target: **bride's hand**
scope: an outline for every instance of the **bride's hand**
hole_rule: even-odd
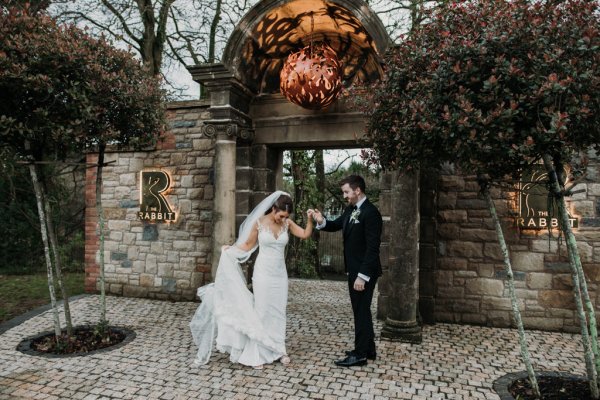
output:
[[[314,219],[317,224],[321,224],[322,223],[324,218],[323,217],[322,213],[317,209],[316,209],[314,210],[313,211],[313,215]]]
[[[315,212],[314,209],[308,209],[307,211],[307,215],[309,219],[312,219],[314,215]]]

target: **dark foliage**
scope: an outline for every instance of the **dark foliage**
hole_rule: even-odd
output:
[[[43,250],[39,227],[35,197],[31,184],[28,170],[15,164],[15,158],[3,151],[0,155],[0,215],[2,215],[2,223],[0,223],[0,274],[12,271],[30,272],[36,270],[39,265],[43,265]]]
[[[52,2],[49,0],[0,0],[0,9],[7,10],[13,8],[17,8],[23,10],[27,10],[28,13],[33,15],[41,12],[45,12]]]
[[[376,106],[369,112],[368,135],[374,148],[370,160],[379,163],[385,168],[409,170],[418,166],[438,167],[445,162],[455,162],[465,171],[487,173],[493,178],[515,175],[545,154],[567,160],[573,151],[590,147],[598,148],[600,141],[600,25],[598,1],[572,0],[557,2],[517,0],[512,1],[477,0],[464,2],[448,2],[428,15],[427,23],[415,29],[391,54],[387,61],[387,79],[370,92],[375,94],[366,102]]]
[[[25,159],[45,163],[36,167],[43,186],[44,199],[52,206],[54,226],[61,239],[68,238],[69,243],[59,248],[60,257],[71,258],[72,243],[81,243],[81,237],[83,204],[70,203],[80,181],[71,182],[70,192],[65,191],[64,165],[59,162],[68,158],[80,162],[85,158],[84,153],[102,144],[139,148],[153,144],[164,127],[164,94],[158,78],[149,75],[131,53],[114,48],[104,39],[96,39],[74,26],[59,25],[51,18],[28,7],[16,7],[0,6],[0,117],[0,153],[6,155],[1,159],[3,172],[8,172],[0,180],[10,192],[0,202],[14,223],[0,228],[0,238],[6,239],[0,248],[2,258],[10,258],[15,251],[28,256],[33,264],[43,255],[41,244],[35,251],[35,244],[40,244],[38,221],[33,192],[25,189],[25,171],[17,170],[16,163]],[[79,229],[80,235],[71,236]]]
[[[96,39],[74,26],[57,25],[53,19],[45,15],[30,16],[26,10],[12,9],[0,12],[0,131],[0,145],[12,147],[18,154],[31,156],[38,161],[50,155],[55,159],[62,159],[71,154],[77,154],[101,142],[135,146],[139,147],[151,144],[156,140],[156,133],[164,129],[163,94],[158,79],[147,74],[131,53],[113,47],[103,39]],[[31,150],[24,149],[26,139],[31,145]]]

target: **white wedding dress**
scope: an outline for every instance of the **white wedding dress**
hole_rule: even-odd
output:
[[[240,264],[249,255],[234,246],[222,252],[214,283],[198,288],[198,294],[202,301],[190,324],[193,338],[198,348],[195,364],[205,364],[209,361],[214,341],[218,351],[229,353],[232,362],[250,366],[256,366],[273,362],[287,354],[285,345],[286,329],[286,309],[288,293],[288,282],[285,261],[285,248],[288,241],[288,224],[284,225],[280,232],[273,232],[257,221],[259,253],[255,261],[252,281],[254,295],[248,290]]]

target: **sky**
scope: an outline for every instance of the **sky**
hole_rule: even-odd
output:
[[[324,152],[324,160],[326,172],[334,168],[343,161],[342,166],[347,168],[351,163],[353,161],[361,163],[360,153],[361,149],[346,149],[342,150],[332,150]]]
[[[199,84],[193,81],[192,77],[188,70],[180,63],[174,63],[171,67],[166,73],[167,79],[170,80],[175,87],[182,88],[182,92],[179,100],[191,100],[199,98]]]

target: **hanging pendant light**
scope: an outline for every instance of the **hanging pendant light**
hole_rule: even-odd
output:
[[[341,65],[333,49],[329,46],[323,43],[312,45],[312,33],[314,25],[313,17],[311,13],[311,43],[299,51],[289,55],[280,73],[280,91],[290,101],[302,107],[315,110],[325,108],[334,102],[342,87],[341,78]]]

